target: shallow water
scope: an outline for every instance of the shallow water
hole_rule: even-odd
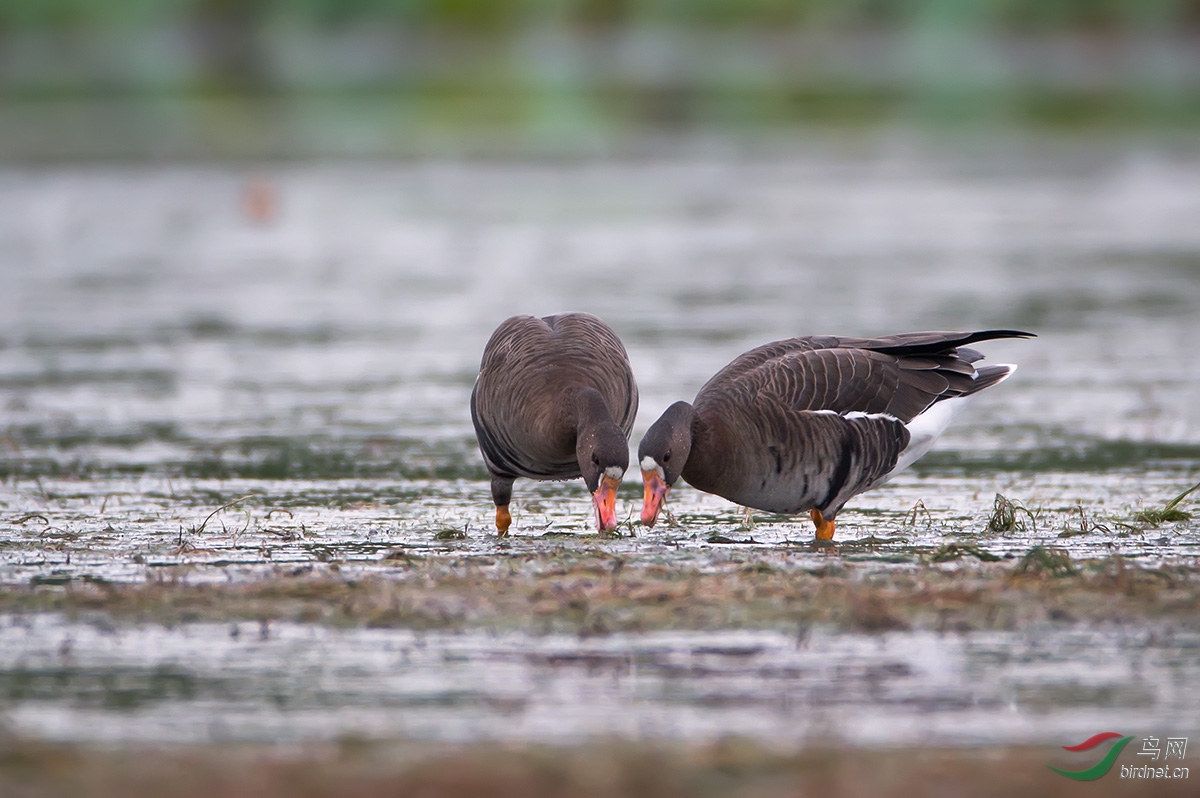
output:
[[[1193,686],[1200,675],[1200,635],[1142,631],[1070,632],[1034,627],[1014,633],[944,635],[932,633],[828,634],[818,630],[797,635],[771,631],[659,632],[581,640],[573,636],[420,633],[406,630],[339,630],[295,624],[193,624],[180,628],[99,628],[51,616],[0,619],[0,695],[10,704],[9,723],[27,734],[54,740],[193,742],[220,740],[292,742],[346,735],[455,741],[515,739],[549,743],[576,742],[598,735],[707,741],[727,735],[751,736],[781,749],[801,744],[942,745],[1012,743],[1074,738],[1109,723],[1173,733],[1194,729],[1200,698]]]
[[[1100,146],[1067,154],[1035,146],[968,158],[895,144],[851,152],[831,149],[768,157],[565,163],[429,162],[328,167],[39,169],[0,171],[0,475],[0,584],[68,587],[88,582],[268,580],[284,565],[389,577],[396,549],[456,558],[587,547],[701,567],[739,550],[789,546],[798,561],[840,558],[873,569],[916,567],[945,542],[968,540],[1003,558],[1051,543],[1082,559],[1122,554],[1140,567],[1197,563],[1200,527],[1194,520],[1153,528],[1130,522],[1135,510],[1160,506],[1200,477],[1200,154]],[[542,739],[612,732],[704,736],[721,730],[792,741],[827,732],[859,744],[900,741],[919,727],[950,741],[1039,739],[1098,718],[1098,705],[1057,695],[1104,652],[1128,671],[1142,661],[1095,629],[1059,637],[1046,662],[1019,672],[1031,701],[1015,703],[997,684],[969,699],[945,685],[973,685],[988,651],[1025,651],[1026,636],[930,639],[920,633],[826,637],[823,657],[850,664],[837,690],[817,676],[783,684],[757,663],[743,677],[749,708],[777,693],[805,708],[819,689],[829,700],[815,721],[739,708],[738,690],[696,675],[676,684],[660,673],[676,653],[692,669],[694,648],[722,644],[727,632],[593,641],[435,636],[425,644],[461,663],[456,682],[428,663],[392,674],[432,679],[430,696],[468,692],[413,713],[354,709],[400,688],[345,685],[348,670],[383,675],[412,633],[287,627],[257,648],[244,685],[212,706],[203,689],[144,688],[161,668],[199,685],[217,679],[233,646],[224,626],[103,632],[54,616],[9,619],[0,674],[11,686],[32,660],[45,670],[67,637],[72,661],[92,676],[41,677],[48,693],[9,688],[0,715],[21,734],[102,739],[221,738],[250,727],[219,719],[245,713],[257,738],[409,734],[444,739],[507,734]],[[605,317],[626,341],[643,396],[634,442],[671,401],[689,397],[720,366],[752,345],[791,335],[1005,327],[1036,331],[1039,339],[981,344],[990,361],[1019,363],[1015,377],[979,398],[917,468],[851,503],[839,519],[839,552],[807,552],[811,524],[760,514],[749,528],[731,503],[681,487],[670,498],[675,523],[616,539],[596,539],[581,484],[516,484],[514,539],[502,544],[489,534],[492,510],[466,404],[484,341],[507,314],[587,310]],[[559,646],[586,659],[594,648],[666,650],[608,692],[633,709],[614,714],[593,696],[586,666],[554,671],[561,690],[540,696],[534,659]],[[1172,666],[1174,693],[1138,691],[1102,708],[1109,724],[1196,716],[1195,670]],[[844,718],[866,716],[860,646],[900,660],[927,648],[952,665],[919,667],[883,681],[917,703],[883,702],[855,729]],[[984,531],[998,491],[1031,510],[1033,529],[997,535]],[[306,640],[340,664],[291,673],[292,640]],[[810,667],[779,633],[747,637],[787,667]],[[250,180],[271,186],[265,221],[247,211]],[[486,674],[510,652],[513,684],[493,696]],[[125,674],[148,699],[94,698]],[[636,518],[637,474],[629,474],[619,508]],[[1078,535],[1080,506],[1099,527]],[[1175,664],[1181,654],[1168,646],[1154,653]],[[297,709],[260,712],[272,700]]]

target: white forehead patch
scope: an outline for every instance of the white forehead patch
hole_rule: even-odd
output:
[[[642,460],[640,464],[642,471],[646,473],[655,472],[660,479],[665,480],[665,473],[662,467],[658,465],[655,459],[647,454]]]
[[[616,480],[620,480],[623,476],[625,470],[618,466],[611,466],[605,469],[604,474],[611,479]]]

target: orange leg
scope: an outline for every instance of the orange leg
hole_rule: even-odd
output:
[[[820,540],[833,540],[835,529],[835,520],[826,520],[818,509],[814,509],[810,511],[810,516],[816,527],[815,537]]]
[[[499,537],[506,537],[512,522],[512,519],[507,505],[502,505],[496,507],[496,524]]]

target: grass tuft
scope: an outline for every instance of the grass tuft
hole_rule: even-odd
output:
[[[250,494],[238,498],[224,504],[214,510],[197,526],[189,529],[187,533],[198,536],[203,533],[207,525],[212,518],[221,512],[249,499],[255,498],[255,494]]]
[[[1036,519],[1034,513],[1019,502],[1011,500],[998,492],[995,497],[992,514],[986,527],[989,531],[999,533],[1026,532],[1036,532]]]
[[[1191,513],[1177,509],[1183,499],[1200,488],[1200,482],[1181,493],[1170,501],[1162,509],[1153,509],[1140,511],[1134,514],[1133,519],[1134,521],[1154,526],[1158,526],[1164,523],[1187,521],[1192,518]]]
[[[926,520],[926,528],[932,526],[933,522],[932,515],[924,504],[923,501],[919,499],[905,516],[902,526],[915,528],[917,524],[920,513],[924,513]]]
[[[1105,524],[1089,521],[1085,508],[1080,504],[1072,507],[1068,514],[1068,520],[1058,538],[1067,539],[1096,532],[1101,532],[1107,534],[1112,534],[1112,529]],[[1078,527],[1072,528],[1069,521],[1070,516],[1077,510],[1080,518]]]

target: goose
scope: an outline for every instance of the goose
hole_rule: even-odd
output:
[[[682,476],[694,487],[754,509],[783,514],[810,513],[819,540],[832,540],[837,512],[854,496],[879,485],[923,456],[974,395],[1003,381],[1015,371],[1016,365],[973,366],[984,356],[967,345],[994,339],[1036,337],[1030,333],[1014,330],[987,330],[972,332],[916,332],[876,338],[821,336],[794,338],[765,344],[740,355],[703,385],[692,403],[674,402],[648,430],[638,446],[638,458],[645,487],[641,523],[652,528],[671,486]]]
[[[597,526],[603,532],[616,529],[616,491],[629,464],[629,440],[638,407],[638,391],[625,348],[616,333],[604,321],[588,313],[566,313],[539,318],[527,315],[513,316],[500,324],[485,346],[480,369],[472,392],[470,406],[476,437],[488,471],[498,534],[506,537],[512,522],[509,506],[514,480],[519,477],[540,480],[564,480],[582,477],[593,497]]]

